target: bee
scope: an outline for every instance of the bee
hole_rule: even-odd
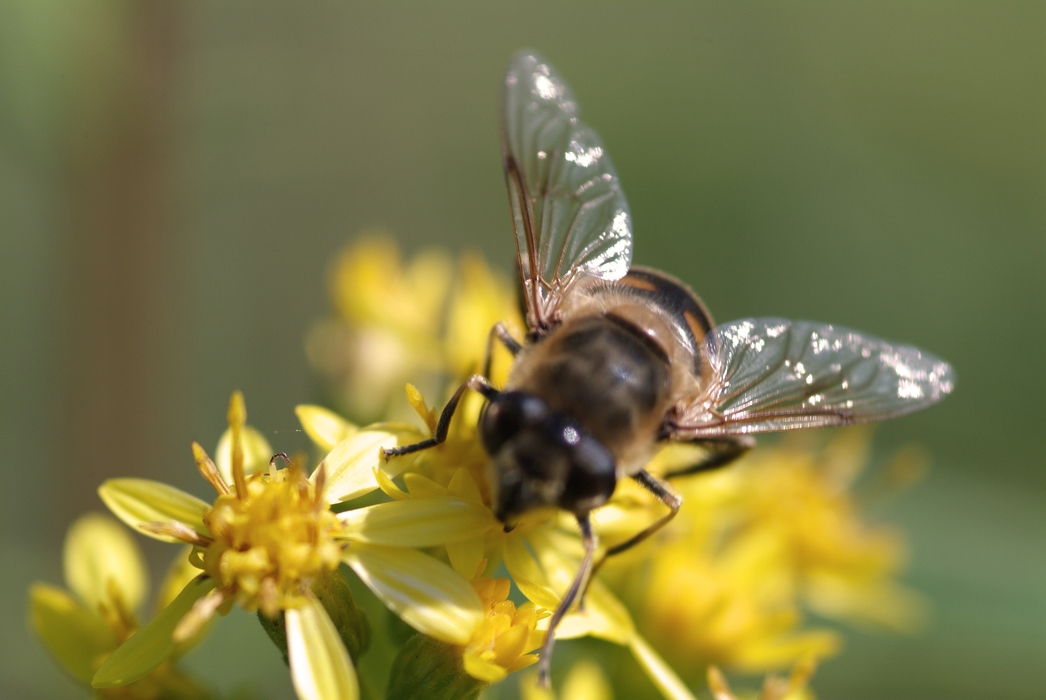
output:
[[[492,328],[484,373],[470,376],[449,399],[431,439],[386,451],[386,459],[442,444],[457,406],[466,389],[478,392],[488,399],[478,429],[490,459],[495,515],[509,530],[520,516],[536,508],[557,507],[575,515],[585,549],[579,570],[550,621],[539,664],[539,679],[547,686],[555,627],[579,597],[595,568],[596,539],[589,513],[608,502],[619,480],[631,477],[668,506],[667,514],[629,539],[606,550],[602,560],[637,545],[668,523],[681,507],[682,497],[643,467],[666,441],[698,443],[706,456],[688,468],[664,475],[666,479],[724,466],[752,448],[755,434],[881,420],[934,405],[954,388],[950,365],[911,346],[891,344],[838,326],[779,318],[749,318],[718,325],[689,286],[661,271],[632,265],[632,220],[616,173],[598,135],[581,121],[574,96],[558,73],[536,53],[521,52],[510,62],[503,86],[501,142],[528,335],[521,344],[500,324]],[[488,379],[493,341],[501,342],[516,358],[506,384],[499,390]]]

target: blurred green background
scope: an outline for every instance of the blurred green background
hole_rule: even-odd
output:
[[[305,446],[291,407],[319,396],[302,347],[307,328],[326,313],[325,268],[334,253],[361,230],[379,225],[393,231],[410,251],[432,243],[458,250],[476,246],[509,272],[512,240],[499,157],[497,120],[501,73],[511,53],[525,45],[541,51],[570,80],[589,123],[603,135],[632,205],[638,263],[660,267],[692,283],[720,320],[750,315],[780,315],[836,322],[927,348],[956,365],[958,389],[942,406],[879,428],[877,455],[917,440],[935,456],[930,478],[888,510],[909,532],[914,556],[907,581],[933,599],[933,623],[920,637],[850,632],[847,652],[822,666],[813,684],[823,699],[1042,698],[1046,690],[1046,481],[1042,448],[1046,364],[1046,2],[755,2],[315,4],[5,0],[0,6],[0,427],[4,465],[0,503],[0,697],[9,698],[81,697],[25,630],[25,588],[32,579],[60,583],[60,545],[66,526],[82,511],[101,508],[93,489],[108,475],[162,478],[202,495],[204,484],[194,473],[188,441],[217,442],[230,390],[244,389],[253,422],[280,451]],[[290,695],[285,669],[252,620],[234,613],[191,664],[221,689],[251,688],[266,699]],[[147,547],[158,573],[170,551]]]

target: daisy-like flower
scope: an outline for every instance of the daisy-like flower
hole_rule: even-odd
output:
[[[166,484],[136,479],[114,479],[103,484],[99,491],[104,503],[127,524],[156,539],[193,545],[190,561],[200,572],[159,615],[109,657],[92,679],[95,687],[115,687],[139,680],[154,669],[217,612],[224,613],[232,604],[284,620],[287,652],[293,682],[299,698],[355,698],[360,696],[355,671],[344,642],[345,630],[336,628],[315,589],[344,562],[393,610],[419,631],[464,645],[485,616],[481,600],[472,585],[446,564],[414,548],[435,546],[468,535],[489,513],[458,499],[449,499],[444,508],[432,508],[432,504],[385,503],[335,515],[329,505],[377,488],[376,472],[381,449],[418,440],[420,434],[408,426],[386,424],[355,431],[334,448],[310,479],[294,462],[279,470],[274,461],[250,460],[268,445],[247,424],[242,396],[235,392],[230,403],[228,449],[228,467],[216,465],[197,443],[192,446],[198,469],[218,495],[211,505]],[[332,428],[321,420],[321,431]]]
[[[377,465],[358,460],[348,464],[339,456],[368,448],[360,436],[373,428],[346,437],[322,462],[331,466],[348,483],[367,485],[345,496],[355,498],[380,487],[393,501],[370,509],[401,507],[424,508],[442,534],[442,543],[398,532],[399,539],[384,542],[408,547],[441,546],[454,572],[463,583],[503,562],[517,588],[533,605],[524,617],[526,626],[507,625],[521,617],[513,607],[509,617],[507,580],[494,588],[503,592],[486,607],[501,619],[492,626],[479,624],[457,630],[469,634],[468,642],[458,642],[463,669],[475,679],[488,683],[537,661],[531,651],[539,646],[544,634],[533,634],[547,623],[548,612],[556,609],[580,566],[583,552],[577,531],[553,511],[538,512],[524,518],[508,534],[491,512],[490,486],[486,479],[486,461],[474,429],[480,404],[461,406],[445,444],[423,452]],[[627,610],[597,578],[588,587],[584,608],[566,616],[556,631],[557,638],[594,636],[629,648],[663,696],[674,699],[693,698],[683,683],[637,630]],[[448,643],[454,630],[441,628],[439,624],[419,625],[410,606],[398,605],[400,598],[371,586],[391,609],[418,631]],[[322,433],[324,428],[309,424],[317,417],[323,426],[336,425],[325,412],[314,407],[299,407],[298,412],[309,435]],[[409,401],[432,429],[434,414],[414,387],[408,387]],[[373,517],[366,508],[346,512],[341,516],[349,530]],[[396,485],[387,469],[403,469],[404,490]],[[466,509],[477,516],[469,524],[456,513]],[[459,526],[451,535],[447,529],[453,521]],[[366,583],[366,573],[354,567]]]
[[[140,627],[135,611],[142,605],[149,588],[145,563],[137,545],[124,528],[110,517],[92,513],[80,517],[68,530],[64,548],[64,574],[69,591],[44,583],[35,583],[29,590],[29,625],[65,671],[85,686],[90,687],[92,677],[108,656]],[[143,700],[154,698],[206,699],[211,696],[204,688],[176,668],[174,661],[196,642],[194,637],[176,648],[170,659],[129,687],[97,691],[99,698],[136,698]],[[194,575],[183,552],[171,568],[158,594],[157,607],[162,609]]]

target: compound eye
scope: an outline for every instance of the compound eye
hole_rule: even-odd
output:
[[[616,482],[616,465],[612,454],[592,436],[582,435],[578,441],[572,446],[571,457],[572,468],[565,488],[561,496],[559,505],[566,510],[577,513],[583,513],[606,503],[615,490]]]
[[[548,415],[547,406],[538,398],[519,392],[504,392],[494,399],[486,408],[481,423],[481,435],[486,450],[491,454],[496,453],[504,443],[523,430],[539,425]]]

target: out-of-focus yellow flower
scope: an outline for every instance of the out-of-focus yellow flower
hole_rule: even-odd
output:
[[[342,252],[331,269],[330,292],[336,315],[312,329],[306,346],[311,363],[331,384],[334,401],[356,419],[372,420],[403,412],[389,407],[398,405],[402,385],[410,380],[429,393],[439,391],[448,380],[479,369],[484,358],[487,336],[492,326],[501,320],[518,330],[522,325],[513,288],[504,278],[489,269],[478,254],[464,254],[456,267],[445,253],[431,250],[420,252],[405,264],[392,237],[378,233],[362,236]]]
[[[135,610],[141,606],[148,589],[148,579],[144,561],[136,544],[124,528],[110,517],[98,514],[87,514],[79,518],[67,533],[64,551],[64,570],[66,582],[71,592],[43,583],[35,583],[29,591],[29,620],[31,627],[62,667],[76,680],[89,687],[92,678],[105,659],[140,627]],[[99,698],[134,698],[145,700],[162,698],[203,699],[210,697],[206,690],[177,670],[173,661],[196,642],[196,637],[177,648],[172,658],[129,687],[96,691]],[[173,563],[161,590],[157,607],[165,607],[171,588],[181,588],[192,576],[185,551]]]
[[[584,660],[575,664],[564,680],[559,696],[565,700],[615,700],[611,686],[599,666],[592,661]],[[520,692],[522,700],[556,700],[556,695],[551,690],[542,688],[538,684],[537,674],[529,674],[520,682]]]
[[[714,700],[815,700],[815,696],[807,685],[816,667],[815,657],[806,657],[796,664],[788,678],[783,678],[771,675],[766,677],[762,689],[757,692],[746,692],[736,695],[731,689],[725,677],[716,666],[708,666],[707,681]]]
[[[827,616],[873,623],[895,629],[911,628],[921,619],[920,598],[894,581],[903,561],[903,542],[893,529],[863,523],[849,487],[866,462],[867,431],[859,428],[841,431],[820,451],[801,439],[756,451],[729,469],[673,482],[684,497],[684,508],[653,544],[608,562],[608,574],[641,610],[644,630],[671,658],[697,665],[715,663],[750,671],[779,669],[810,655],[820,658],[836,653],[842,641],[834,631],[802,628],[803,607]],[[636,521],[648,521],[660,513],[659,506],[641,489],[625,486],[598,518],[607,539],[623,538]],[[662,452],[651,467],[656,473],[694,458],[689,446],[671,446]]]

